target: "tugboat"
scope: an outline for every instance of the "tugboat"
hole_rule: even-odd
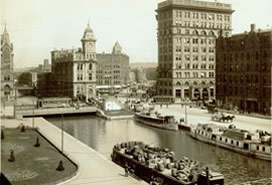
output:
[[[178,131],[178,125],[175,121],[174,116],[162,116],[158,113],[156,112],[154,113],[150,111],[143,111],[139,113],[135,113],[134,117],[136,121],[143,124],[154,127],[159,128],[176,131],[177,129]]]
[[[135,176],[149,183],[153,183],[154,181],[158,184],[170,185],[224,185],[224,176],[217,172],[212,172],[207,168],[205,169],[203,164],[197,161],[184,157],[181,159],[176,159],[174,152],[156,147],[152,147],[141,142],[135,141],[131,141],[129,142],[125,142],[115,145],[111,156],[112,161],[124,168],[125,168],[126,174],[130,172],[132,176]]]
[[[263,131],[258,130],[254,134],[246,130],[238,129],[233,125],[231,125],[228,127],[218,126],[214,124],[210,123],[208,124],[198,124],[196,128],[191,131],[191,137],[204,142],[237,152],[246,155],[256,158],[262,159],[264,160],[271,161],[271,151],[272,153],[271,144],[271,134]]]

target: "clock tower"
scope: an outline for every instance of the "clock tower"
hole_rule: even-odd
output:
[[[84,32],[83,38],[81,40],[82,44],[83,54],[85,58],[85,59],[89,60],[91,59],[95,61],[96,61],[96,37],[95,39],[93,31],[90,27],[88,22],[88,25]]]

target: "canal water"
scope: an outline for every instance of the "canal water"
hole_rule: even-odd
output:
[[[266,161],[252,158],[197,141],[191,138],[186,131],[180,131],[176,132],[172,131],[168,131],[146,126],[136,122],[132,119],[126,120],[111,120],[111,121],[102,119],[95,116],[76,116],[72,117],[63,117],[63,126],[65,131],[105,156],[110,159],[110,155],[113,147],[116,143],[133,140],[146,142],[145,143],[164,148],[168,148],[174,152],[178,158],[185,156],[205,163],[209,167],[222,173],[225,178],[225,184],[232,185],[247,181],[271,177],[271,163]],[[54,118],[48,118],[46,119],[60,128],[62,120],[59,116]]]

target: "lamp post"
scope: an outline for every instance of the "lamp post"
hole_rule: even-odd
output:
[[[63,154],[63,150],[64,146],[63,147],[64,143],[64,139],[63,134],[64,134],[63,129],[63,114],[61,114],[61,151]]]
[[[187,116],[187,107],[188,97],[186,97],[185,100],[185,121],[186,125],[188,125]]]
[[[32,127],[34,130],[34,111],[35,107],[34,100],[33,101],[33,110],[32,115],[33,113],[32,120]]]

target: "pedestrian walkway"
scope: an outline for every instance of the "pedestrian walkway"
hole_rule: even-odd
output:
[[[131,177],[124,177],[125,172],[124,169],[115,164],[94,150],[65,132],[64,133],[64,154],[68,156],[68,157],[78,165],[78,171],[76,176],[60,184],[77,185],[91,184],[102,185],[138,185],[147,184],[143,181],[139,181]],[[22,123],[27,126],[32,127],[32,122],[34,125],[34,127],[38,128],[40,133],[46,137],[51,143],[61,150],[61,130],[57,127],[42,118],[34,118],[34,122],[33,122],[32,118],[26,118],[21,120],[17,120],[11,119],[1,120],[3,126],[12,128],[16,127]]]

